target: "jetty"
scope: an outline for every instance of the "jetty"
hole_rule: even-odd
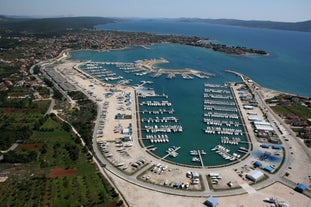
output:
[[[156,78],[162,75],[162,74],[166,74],[167,75],[166,79],[174,79],[177,74],[181,75],[183,79],[194,79],[193,75],[194,76],[201,79],[205,78],[209,78],[211,76],[215,76],[214,74],[206,72],[193,69],[188,68],[180,69],[167,69],[156,67],[157,64],[164,63],[168,63],[167,59],[162,58],[157,59],[143,60],[136,61],[135,66],[136,69],[143,71],[147,73],[153,73],[150,77]]]
[[[200,161],[202,167],[204,167],[203,158],[202,160],[201,152],[202,151],[198,150],[198,154]]]
[[[141,112],[143,114],[172,114],[174,113],[174,109],[172,108],[170,109],[161,109],[149,111],[148,110],[138,111]]]
[[[154,123],[173,122],[178,122],[178,119],[176,117],[172,116],[170,117],[164,117],[160,118],[158,117],[154,118],[148,117],[150,118],[143,118],[142,117],[141,122]]]
[[[152,126],[154,125],[146,125],[145,124],[144,129],[147,133],[151,132],[152,133],[164,132],[168,133],[175,132],[173,133],[177,132],[181,132],[183,131],[183,127],[180,125],[159,125],[161,126],[156,125]]]
[[[161,160],[165,159],[169,156],[173,157],[177,157],[178,155],[177,151],[182,147],[177,147],[173,146],[167,149],[169,150],[165,151],[168,153],[163,157],[162,156]]]

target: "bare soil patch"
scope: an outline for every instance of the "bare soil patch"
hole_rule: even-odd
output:
[[[57,178],[61,177],[74,176],[76,175],[76,170],[72,168],[53,168],[53,170],[52,168],[48,177],[51,178]]]
[[[43,145],[42,143],[39,143],[35,144],[20,144],[18,147],[19,150],[28,149],[42,149]]]

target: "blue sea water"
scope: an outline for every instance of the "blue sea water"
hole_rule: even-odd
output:
[[[152,32],[163,34],[173,34],[188,35],[206,37],[228,45],[238,45],[265,50],[271,54],[267,57],[262,57],[258,56],[254,57],[245,56],[241,57],[233,57],[229,55],[225,55],[218,53],[211,53],[208,57],[210,60],[208,66],[217,70],[221,70],[230,68],[243,73],[253,79],[260,84],[266,87],[285,92],[299,94],[297,95],[311,96],[311,33],[277,30],[249,28],[220,25],[216,25],[204,23],[186,23],[173,20],[135,20],[125,22],[101,25],[97,26],[98,29],[109,30],[137,31]]]
[[[154,32],[165,34],[172,34],[193,35],[212,38],[224,44],[245,46],[269,51],[270,56],[258,56],[254,55],[242,56],[229,55],[212,51],[207,49],[176,44],[159,44],[151,46],[147,49],[140,47],[133,47],[128,49],[104,52],[98,51],[75,51],[71,53],[71,58],[75,60],[90,60],[96,62],[133,62],[137,60],[159,58],[163,57],[170,62],[157,65],[163,68],[174,69],[191,68],[215,74],[217,76],[206,79],[185,80],[178,76],[170,81],[163,75],[157,78],[152,78],[148,76],[137,76],[125,73],[113,66],[104,66],[110,70],[129,79],[133,80],[131,84],[136,84],[143,80],[153,81],[152,87],[160,94],[164,93],[168,95],[175,111],[174,115],[179,119],[179,124],[183,124],[183,134],[170,134],[170,143],[156,144],[157,149],[154,153],[161,157],[166,154],[166,149],[172,145],[181,146],[178,157],[166,159],[171,161],[189,165],[200,165],[200,163],[192,163],[189,154],[189,150],[203,149],[208,153],[203,158],[204,164],[209,166],[229,163],[217,154],[209,150],[219,143],[219,136],[205,134],[202,129],[207,125],[202,122],[203,118],[203,97],[204,83],[223,84],[227,82],[239,81],[239,78],[223,71],[229,69],[243,73],[265,87],[306,96],[311,96],[311,62],[310,58],[311,50],[311,34],[307,33],[260,29],[256,29],[195,23],[183,23],[170,20],[137,20],[122,23],[99,25],[98,29]],[[234,146],[227,146],[231,149],[231,153],[238,149]],[[144,141],[145,145],[150,145],[149,141]],[[238,146],[248,147],[246,144]]]

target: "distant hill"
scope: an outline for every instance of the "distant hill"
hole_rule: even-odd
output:
[[[285,30],[298,31],[307,32],[311,32],[311,20],[302,22],[293,22],[295,23],[289,22],[283,22],[263,21],[248,21],[244,20],[226,19],[209,19],[189,18],[181,18],[180,21],[185,22],[199,22],[213,24],[229,25],[236,26],[250,27],[257,28],[265,28],[270,29]]]
[[[113,18],[95,17],[75,17],[53,18],[42,18],[38,19],[20,18],[11,18],[0,15],[0,31],[9,30],[14,33],[22,32],[38,34],[43,33],[57,33],[62,32],[68,30],[74,30],[89,29],[94,28],[95,25],[102,24],[111,23],[121,21]]]

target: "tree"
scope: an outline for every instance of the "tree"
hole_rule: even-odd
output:
[[[35,74],[39,74],[40,72],[40,67],[36,65],[35,67],[34,65],[33,72]]]

